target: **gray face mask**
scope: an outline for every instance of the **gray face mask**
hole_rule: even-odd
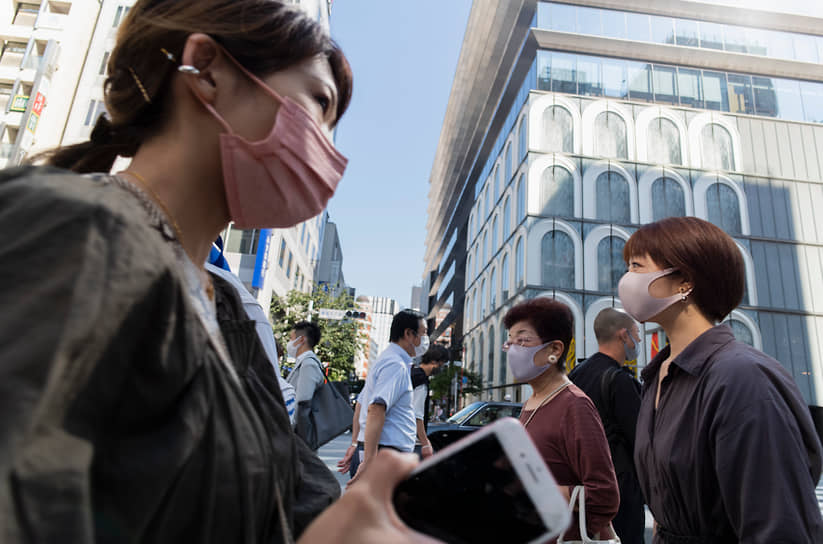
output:
[[[630,347],[629,343],[624,342],[624,346],[626,361],[633,361],[637,359],[638,355],[638,345],[630,335],[629,339],[631,343]]]

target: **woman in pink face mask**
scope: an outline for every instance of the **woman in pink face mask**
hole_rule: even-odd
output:
[[[778,361],[735,339],[728,325],[718,325],[742,300],[744,285],[744,263],[736,242],[715,225],[694,217],[669,218],[641,227],[626,243],[623,256],[630,268],[617,287],[624,309],[637,320],[659,322],[670,342],[643,370],[642,400],[637,425],[634,457],[641,488],[656,521],[655,543],[678,542],[823,542],[823,522],[814,492],[821,475],[821,446],[805,401],[788,371]]]
[[[0,506],[3,541],[130,542],[328,542],[393,542],[423,541],[394,516],[390,500],[394,485],[413,468],[416,460],[383,451],[358,488],[338,501],[340,487],[323,462],[294,436],[274,371],[235,291],[228,283],[203,271],[212,242],[231,220],[241,228],[291,227],[321,212],[341,178],[346,162],[328,137],[350,101],[352,77],[347,60],[320,25],[295,6],[272,0],[137,0],[122,24],[108,62],[104,93],[107,114],[97,119],[89,141],[55,150],[45,157],[50,167],[26,167],[0,172],[0,231],[14,241],[0,247],[0,400]],[[123,170],[110,174],[117,156],[133,159]]]

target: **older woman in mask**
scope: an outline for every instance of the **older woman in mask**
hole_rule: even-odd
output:
[[[508,332],[508,341],[503,346],[510,372],[516,381],[528,383],[533,392],[524,405],[520,418],[568,500],[574,486],[583,485],[585,490],[588,535],[603,538],[613,536],[610,523],[619,508],[619,491],[606,436],[596,408],[588,397],[566,377],[565,360],[573,336],[574,319],[570,309],[561,302],[543,296],[516,304],[504,316],[503,322]],[[564,539],[580,540],[577,523],[573,522]]]

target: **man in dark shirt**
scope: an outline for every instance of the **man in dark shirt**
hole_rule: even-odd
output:
[[[628,368],[622,366],[623,360],[636,360],[638,344],[640,340],[638,326],[630,316],[612,308],[606,308],[599,313],[594,322],[594,332],[598,342],[599,351],[573,370],[568,376],[594,403],[601,417],[611,452],[620,492],[620,506],[613,523],[615,531],[625,544],[643,543],[645,526],[644,503],[633,461],[635,431],[640,405],[640,385]]]

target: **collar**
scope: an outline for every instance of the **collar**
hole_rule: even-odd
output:
[[[311,356],[317,359],[317,357],[314,353],[313,350],[307,350],[307,351],[301,354],[296,357],[296,362],[299,363],[303,361],[307,357]]]
[[[392,341],[387,348],[390,349],[395,353],[401,357],[403,361],[407,364],[412,364],[412,357],[402,347]]]
[[[610,356],[602,352],[598,352],[589,357],[588,360],[602,361],[608,363],[612,366],[617,368],[621,368],[622,366],[618,361],[614,359]]]
[[[728,324],[719,324],[706,331],[694,340],[673,360],[672,364],[677,366],[684,371],[694,376],[700,375],[713,354],[726,345],[736,340]],[[649,364],[642,372],[644,383],[657,374],[662,363],[669,357],[671,349],[668,344]]]

